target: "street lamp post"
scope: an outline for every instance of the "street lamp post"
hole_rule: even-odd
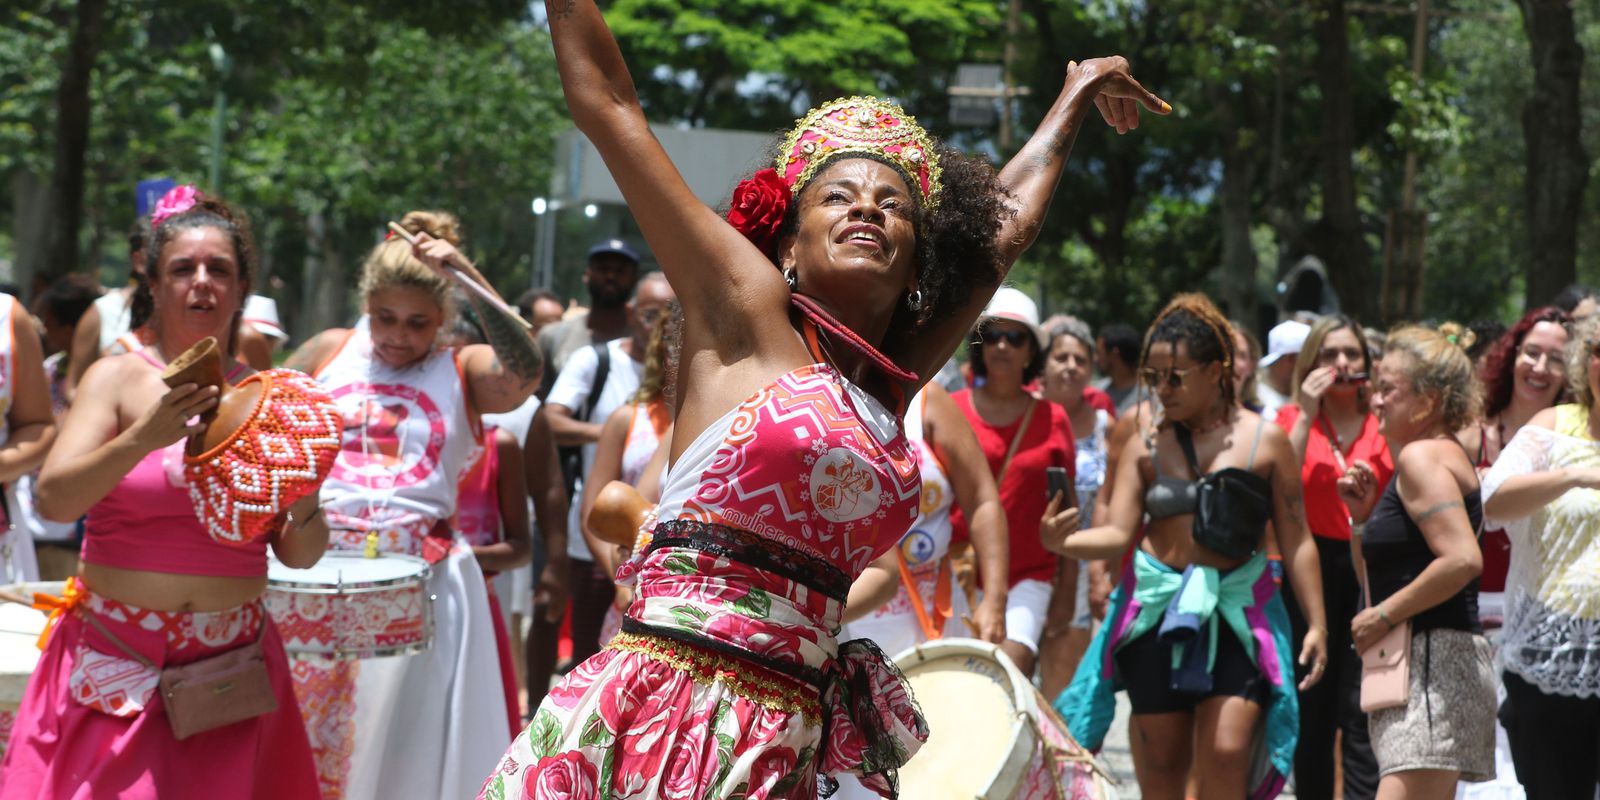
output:
[[[534,197],[531,206],[531,212],[538,218],[534,252],[534,263],[531,272],[531,288],[547,288],[553,286],[553,265],[555,245],[555,213],[566,205],[562,200]]]

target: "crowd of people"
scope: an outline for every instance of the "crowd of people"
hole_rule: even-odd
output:
[[[1600,321],[1593,291],[1578,287],[1509,326],[1405,325],[1384,334],[1342,314],[1283,319],[1260,340],[1199,293],[1175,296],[1148,325],[1050,317],[1004,277],[1042,223],[1073,138],[1092,107],[1120,134],[1171,107],[1137,83],[1120,57],[1070,64],[1058,100],[1020,154],[999,170],[938,144],[898,105],[856,96],[813,108],[719,214],[696,200],[646,126],[622,58],[596,7],[564,3],[550,24],[569,109],[620,185],[658,272],[628,240],[606,239],[587,252],[582,301],[530,290],[509,310],[467,257],[462,222],[444,211],[410,211],[366,256],[354,325],[311,335],[291,353],[271,300],[254,294],[256,258],[248,222],[224,201],[183,186],[167,195],[130,235],[131,286],[106,291],[78,276],[0,306],[0,467],[12,528],[1,541],[5,582],[66,581],[60,595],[37,600],[52,616],[19,710],[0,713],[0,798],[243,796],[266,797],[891,797],[929,727],[889,656],[946,637],[986,641],[1051,698],[1073,738],[1097,750],[1125,690],[1137,782],[1144,798],[1272,797],[1292,779],[1298,797],[1453,798],[1459,783],[1497,780],[1497,729],[1528,798],[1593,797],[1600,749]],[[277,363],[310,376],[337,404],[343,435],[331,473],[264,537],[228,542],[197,520],[185,477],[193,441],[230,386]],[[389,564],[428,608],[371,605],[339,624],[426,632],[376,649],[320,652],[300,635],[313,600],[288,574],[330,562]],[[207,725],[171,691],[176,676],[236,655],[262,682],[226,722]],[[163,383],[166,366],[209,336],[225,351],[223,386]],[[620,534],[609,523],[619,482],[650,511]]]

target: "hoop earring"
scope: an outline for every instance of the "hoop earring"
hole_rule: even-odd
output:
[[[914,313],[921,313],[924,303],[922,291],[919,288],[914,290],[907,295],[906,302],[907,308]]]
[[[798,292],[798,282],[797,273],[795,269],[791,267],[783,270],[783,277],[791,293]]]

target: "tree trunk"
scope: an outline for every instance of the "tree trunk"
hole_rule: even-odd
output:
[[[306,253],[304,258],[299,308],[291,310],[292,338],[299,343],[326,329],[339,326],[345,322],[346,310],[343,305],[349,294],[344,279],[344,269],[335,242],[334,232],[337,228],[326,211],[318,210],[308,215],[305,222],[306,238]]]
[[[50,203],[52,220],[47,260],[45,266],[49,279],[79,269],[79,229],[82,221],[87,147],[89,142],[91,107],[90,91],[92,75],[102,41],[103,23],[107,0],[78,0],[71,39],[56,96],[57,124]]]
[[[1364,235],[1357,206],[1352,159],[1354,136],[1348,20],[1344,0],[1318,0],[1315,26],[1317,42],[1317,76],[1322,98],[1322,216],[1309,236],[1311,249],[1325,264],[1342,308],[1359,320],[1377,322],[1379,288],[1372,274],[1372,253]]]
[[[1584,55],[1576,37],[1573,7],[1567,0],[1521,0],[1520,5],[1529,42],[1534,71],[1532,89],[1521,112],[1526,148],[1525,187],[1527,204],[1529,242],[1526,278],[1526,305],[1530,308],[1545,305],[1558,291],[1576,280],[1577,227],[1591,162],[1581,143],[1580,83]]]
[[[1233,106],[1234,98],[1224,93],[1215,99],[1221,128],[1222,174],[1218,199],[1221,227],[1220,301],[1227,314],[1232,318],[1254,325],[1258,300],[1256,280],[1258,261],[1251,240],[1253,190],[1257,171],[1252,147],[1247,145]]]
[[[13,214],[13,240],[15,244],[16,256],[12,280],[24,287],[31,285],[35,276],[45,274],[53,219],[49,215],[50,186],[35,173],[26,169],[21,169],[13,174],[10,181]]]

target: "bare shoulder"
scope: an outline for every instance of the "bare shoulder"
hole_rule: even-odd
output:
[[[1475,475],[1475,469],[1460,443],[1452,439],[1427,439],[1413,442],[1402,447],[1395,461],[1397,473],[1404,475],[1407,481],[1413,485],[1432,480],[1443,480],[1448,475],[1460,479],[1467,475]]]
[[[351,329],[341,328],[333,328],[314,335],[300,346],[284,363],[286,367],[310,374],[319,368],[349,336]]]
[[[120,401],[146,387],[160,384],[159,376],[144,358],[135,353],[125,353],[99,358],[90,365],[80,381],[75,402],[89,402],[114,407],[119,405]]]
[[[1525,425],[1542,428],[1552,431],[1556,429],[1559,406],[1553,406],[1542,410],[1529,420]]]

